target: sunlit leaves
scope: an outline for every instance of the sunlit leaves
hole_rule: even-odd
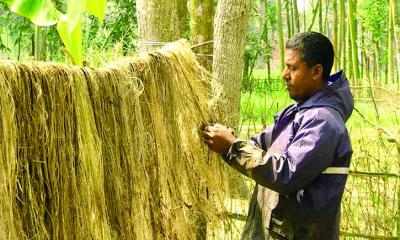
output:
[[[389,13],[387,2],[386,0],[363,0],[358,3],[357,16],[358,19],[366,30],[373,33],[374,40],[377,42],[381,40],[381,38],[387,33],[388,17],[388,11]]]
[[[3,2],[9,5],[11,10],[12,11],[31,20],[35,24],[41,26],[49,26],[57,23],[57,29],[62,40],[69,54],[71,55],[73,64],[82,65],[82,41],[81,32],[82,16],[83,12],[87,12],[97,17],[102,22],[104,18],[106,5],[106,0],[67,0],[67,10],[66,14],[63,14],[57,10],[51,0],[0,0],[0,2]]]
[[[57,11],[53,4],[50,0],[0,0],[0,2],[3,2],[9,5],[10,9],[14,12],[29,19],[35,24],[41,26],[48,26],[56,24],[61,15],[61,13]]]

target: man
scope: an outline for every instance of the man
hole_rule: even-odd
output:
[[[340,206],[352,153],[349,136],[345,124],[352,112],[354,103],[347,80],[343,71],[330,76],[334,55],[333,46],[327,37],[315,32],[299,33],[289,39],[286,45],[285,61],[286,67],[282,74],[289,96],[297,102],[276,115],[274,124],[248,141],[236,139],[226,127],[220,125],[206,126],[203,132],[204,141],[210,149],[222,154],[226,162],[245,175],[255,180],[257,184],[254,190],[242,239],[339,239]]]

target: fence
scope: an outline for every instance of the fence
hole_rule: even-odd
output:
[[[284,83],[282,79],[280,78],[269,78],[271,79],[265,78],[255,78],[253,77],[249,79],[245,79],[243,82],[243,90],[246,91],[282,91],[284,88]]]

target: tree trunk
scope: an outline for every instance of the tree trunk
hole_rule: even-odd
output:
[[[331,32],[329,30],[328,21],[329,5],[329,1],[326,1],[325,4],[325,15],[323,31],[324,34],[328,34],[329,38],[333,38],[332,37],[330,34]]]
[[[306,15],[306,11],[307,10],[303,9],[303,28],[304,30],[302,31],[306,32],[307,30],[307,22]],[[304,5],[306,5],[307,1],[306,0],[302,0]]]
[[[370,51],[365,50],[363,51],[364,65],[364,69],[363,80],[365,79],[369,82],[371,82],[371,59],[370,54],[369,56]],[[366,37],[368,40],[368,35]]]
[[[360,81],[362,85],[365,78],[365,68],[364,68],[366,63],[365,58],[366,58],[365,47],[365,30],[363,26],[361,26],[361,40],[360,44],[361,48],[360,68]]]
[[[291,35],[294,35],[296,31],[295,30],[294,14],[293,0],[292,2],[292,0],[288,0],[286,1],[290,1],[290,12],[291,28]]]
[[[188,10],[187,6],[188,0],[178,0],[177,5],[178,3],[178,9],[179,27],[179,37],[181,38],[185,37],[186,28],[187,24]]]
[[[199,44],[213,40],[214,22],[214,4],[213,0],[190,0],[189,13],[190,11],[190,40],[194,45]],[[212,64],[213,44],[209,43],[197,47],[193,49],[198,55],[198,59],[203,66],[211,72],[212,70]]]
[[[175,41],[180,37],[180,33],[177,1],[163,0],[136,0],[136,6],[138,24],[139,40],[139,51],[144,52],[158,49],[167,42]]]
[[[262,37],[265,45],[270,46],[271,44],[269,40],[269,27],[268,25],[269,23],[266,17],[264,20],[265,21],[264,25],[264,29]],[[266,60],[267,68],[267,76],[268,82],[271,78],[271,59],[270,55],[272,55],[271,52],[266,53],[269,55]],[[265,16],[269,16],[268,8],[268,4],[269,4],[268,0],[263,0],[265,12],[264,14]],[[272,51],[271,48],[267,47],[268,51]]]
[[[395,81],[394,80],[394,49],[393,45],[394,31],[394,12],[392,6],[392,2],[395,0],[389,0],[389,19],[388,38],[388,53],[387,82],[392,83],[392,85]]]
[[[305,9],[304,11],[303,9],[303,31],[306,32],[307,30],[306,14],[306,13]],[[306,5],[307,0],[306,2],[306,0],[302,0],[304,5]]]
[[[297,0],[292,0],[294,13],[294,24],[296,27],[296,28],[295,32],[297,33],[301,31],[300,29],[300,25],[299,16],[298,9]]]
[[[396,78],[396,83],[399,84],[400,82],[400,71],[399,73],[400,65],[399,39],[398,24],[398,20],[399,18],[397,8],[398,10],[398,4],[395,0],[391,0],[391,6],[393,14],[393,25],[394,45],[394,54],[395,54],[394,58],[397,64],[397,66],[395,70],[396,75],[395,80]]]
[[[378,81],[378,76],[379,62],[380,57],[379,54],[379,49],[378,42],[375,42],[374,45],[374,55],[375,53],[374,60],[374,66],[373,75],[375,83],[375,85],[380,85],[381,81]]]
[[[322,10],[322,0],[318,0],[318,7],[319,5],[318,9],[319,13],[318,11],[319,15],[319,32],[322,33],[323,33],[323,25]]]
[[[219,118],[218,120],[224,124],[234,127],[238,126],[240,109],[240,94],[242,81],[244,49],[245,43],[251,4],[251,0],[218,0],[215,22],[216,21],[214,36],[214,49],[213,72],[213,80],[219,82],[223,88],[220,105],[218,110]]]
[[[278,33],[279,45],[280,67],[281,73],[284,69],[284,47],[283,30],[282,15],[282,11],[281,0],[277,0],[277,12],[276,10],[277,16],[277,25]]]
[[[335,70],[337,70],[339,69],[340,53],[340,49],[338,45],[339,41],[338,36],[338,17],[337,4],[337,0],[334,0],[333,3],[333,43],[335,55],[335,59],[334,64]]]
[[[339,55],[338,55],[340,58],[340,67],[343,69],[345,69],[346,65],[346,56],[345,51],[346,53],[346,46],[345,48],[346,42],[346,34],[345,15],[345,4],[344,0],[339,0],[340,6],[340,23],[339,28],[340,26],[339,33],[339,39],[340,37],[339,44]]]
[[[263,35],[266,27],[267,27],[266,17],[267,11],[267,6],[265,0],[259,0],[259,7],[258,11],[259,17],[259,36],[260,44],[263,39]]]
[[[357,37],[357,24],[355,16],[355,12],[356,10],[354,6],[355,6],[355,0],[349,0],[348,3],[348,15],[350,27],[351,48],[352,52],[352,63],[353,75],[356,81],[358,81],[360,77],[359,74],[359,63],[358,58]]]
[[[366,80],[366,76],[364,75],[369,74],[365,71],[366,63],[367,63],[366,58],[365,40],[365,30],[363,26],[361,26],[361,40],[360,44],[361,48],[360,69],[360,81],[362,85],[365,78]]]
[[[286,19],[287,27],[287,35],[289,39],[292,35],[292,31],[291,16],[290,11],[289,0],[285,0]]]
[[[47,48],[47,27],[45,27],[35,26],[34,37],[34,57],[36,61],[46,61],[47,56],[46,52]]]
[[[347,47],[345,53],[346,51],[348,55],[347,57],[346,68],[349,76],[353,85],[357,85],[356,84],[353,73],[354,72],[352,66],[353,68],[352,59],[353,61],[352,53],[351,34],[351,21],[346,22],[348,23],[348,27],[346,31],[347,31],[347,36],[346,41]]]
[[[308,28],[308,31],[312,31],[313,26],[315,22],[316,17],[319,12],[320,5],[317,3],[315,7],[314,6],[312,12],[313,14],[312,19],[310,24]]]

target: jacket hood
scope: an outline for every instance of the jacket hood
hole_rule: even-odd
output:
[[[303,103],[298,103],[299,110],[303,109],[316,107],[327,106],[333,108],[338,111],[341,115],[342,119],[346,122],[351,115],[354,107],[354,100],[349,87],[349,83],[347,79],[343,70],[342,70],[330,76],[326,86],[320,91],[315,94]]]

